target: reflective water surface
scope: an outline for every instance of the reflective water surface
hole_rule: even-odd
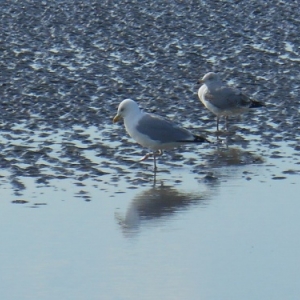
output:
[[[122,1],[67,0],[61,1],[13,1],[3,1],[1,8],[1,58],[0,91],[1,95],[0,156],[1,217],[0,222],[0,299],[18,300],[53,299],[232,299],[298,299],[300,294],[299,189],[300,176],[299,145],[299,22],[298,2],[249,1],[245,3],[205,1]],[[154,175],[151,161],[137,162],[146,152],[127,135],[122,124],[112,125],[112,119],[121,100],[132,97],[143,109],[165,116],[196,133],[205,134],[212,144],[182,147],[165,153],[158,161],[158,172]],[[220,72],[226,81],[266,104],[265,108],[230,119],[228,131],[215,132],[216,119],[197,99],[197,80],[209,71]]]
[[[259,298],[263,296],[279,299],[285,297],[296,299],[299,291],[298,278],[299,263],[297,259],[300,247],[298,239],[299,229],[297,186],[299,179],[296,175],[284,180],[266,180],[264,169],[260,166],[254,170],[247,168],[229,168],[224,170],[223,179],[218,182],[205,182],[194,180],[188,175],[189,184],[181,183],[174,187],[159,185],[128,190],[108,196],[95,189],[88,203],[79,198],[68,197],[69,192],[50,192],[36,198],[34,202],[48,203],[36,209],[37,204],[12,204],[7,201],[1,201],[2,216],[1,221],[1,293],[5,299],[50,299],[56,297],[67,299],[146,299],[161,298],[174,299],[195,298],[218,299]],[[243,173],[255,172],[259,175],[251,180],[243,178]]]

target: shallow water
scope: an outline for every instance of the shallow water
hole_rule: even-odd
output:
[[[276,299],[299,299],[299,205],[298,197],[300,176],[298,127],[299,123],[299,16],[298,3],[251,1],[243,4],[227,1],[217,4],[211,1],[172,1],[160,2],[124,1],[122,5],[113,1],[3,1],[1,8],[1,58],[0,89],[1,93],[0,176],[1,196],[0,294],[3,299]],[[112,125],[112,119],[120,101],[132,97],[143,109],[169,117],[196,133],[205,134],[213,143],[197,146],[188,146],[167,152],[159,158],[157,175],[152,172],[152,160],[137,162],[146,152],[128,137],[122,124]],[[216,120],[197,99],[197,80],[209,71],[218,71],[227,82],[240,88],[246,93],[266,103],[268,107],[230,119],[229,130],[216,136]]]

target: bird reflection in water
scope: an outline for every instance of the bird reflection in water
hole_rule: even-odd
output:
[[[216,150],[211,154],[212,158],[209,162],[210,167],[235,166],[250,165],[256,164],[260,164],[264,161],[262,157],[252,152],[239,149],[239,148],[230,147],[228,148],[220,148]]]
[[[117,213],[115,216],[125,236],[131,236],[138,232],[142,224],[142,223],[152,226],[153,222],[164,221],[169,217],[177,213],[186,209],[191,205],[201,202],[205,206],[207,198],[207,193],[187,193],[181,192],[172,187],[162,186],[158,187],[152,187],[152,188],[142,192],[135,197],[132,201],[124,217]],[[151,225],[149,223],[151,220]]]
[[[216,149],[210,154],[211,158],[209,161],[209,167],[235,166],[250,165],[263,163],[264,161],[263,157],[253,151],[249,150],[244,150],[250,147],[250,141],[239,135],[235,134],[231,132],[228,132],[222,136],[218,134],[217,138]]]

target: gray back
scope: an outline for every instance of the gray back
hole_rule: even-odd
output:
[[[152,140],[156,140],[162,143],[170,143],[175,142],[188,141],[192,139],[191,133],[187,130],[179,127],[175,124],[159,116],[151,114],[145,114],[139,122],[137,126],[137,130],[142,133],[149,136]]]
[[[206,99],[216,106],[221,109],[225,109],[233,107],[246,107],[250,105],[250,99],[239,91],[232,88],[226,87],[221,87],[217,89],[216,89],[211,92],[208,91],[205,96]]]

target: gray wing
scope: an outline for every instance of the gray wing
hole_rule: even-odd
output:
[[[162,143],[168,143],[179,142],[190,141],[194,139],[192,134],[187,130],[183,128],[178,127],[176,124],[161,117],[153,114],[145,114],[142,118],[137,125],[137,130],[142,133],[148,136],[153,140],[158,141]]]
[[[220,88],[215,90],[211,92],[209,91],[208,90],[205,96],[205,99],[210,102],[217,107],[224,110],[234,108],[246,108],[250,106],[251,104],[251,99],[239,91],[228,87],[222,87]]]

